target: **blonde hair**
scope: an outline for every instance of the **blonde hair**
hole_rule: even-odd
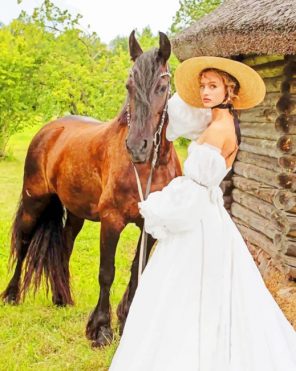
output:
[[[227,102],[232,103],[233,103],[234,100],[239,99],[238,92],[240,87],[239,83],[236,78],[224,71],[214,68],[206,68],[199,73],[199,84],[204,73],[209,72],[213,72],[220,76],[225,86],[226,90],[226,94]]]

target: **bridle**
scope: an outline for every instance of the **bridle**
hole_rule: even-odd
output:
[[[166,99],[161,118],[157,129],[154,134],[153,139],[154,149],[153,156],[151,164],[153,168],[155,167],[158,157],[158,152],[161,140],[161,136],[164,123],[166,115],[168,103],[168,98],[169,100],[171,90],[170,89],[170,81],[168,85]],[[131,115],[130,114],[130,105],[128,101],[127,106],[126,112],[127,122],[128,128],[130,128]],[[167,67],[167,71],[164,72],[159,75],[160,78],[166,76],[172,77],[171,76],[171,75]]]
[[[162,132],[167,112],[168,104],[168,100],[170,96],[171,89],[170,88],[170,81],[169,81],[166,93],[166,98],[160,121],[158,126],[154,134],[153,139],[153,156],[152,158],[150,172],[146,187],[145,197],[144,197],[141,183],[139,175],[134,162],[132,161],[133,166],[136,178],[139,196],[141,201],[144,201],[148,196],[150,192],[153,174],[154,169],[156,165],[158,158]],[[138,283],[145,266],[147,250],[147,233],[146,233],[143,225],[142,235],[141,239],[139,260],[138,273]],[[126,115],[128,128],[130,129],[131,114],[130,113],[130,105],[128,101],[127,106]],[[172,77],[167,66],[167,70],[159,75],[159,78],[166,76]]]

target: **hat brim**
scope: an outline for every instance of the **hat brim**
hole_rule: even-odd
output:
[[[201,57],[194,57],[186,60],[179,65],[178,66],[175,72],[174,79],[177,92],[184,101],[189,104],[196,107],[203,108],[204,106],[200,97],[199,76],[200,72],[208,68],[215,68],[226,72],[236,78],[241,86],[237,95],[239,98],[234,100],[233,104],[236,109],[246,109],[251,108],[261,103],[264,99],[266,88],[263,80],[257,72],[250,67],[240,62],[225,58],[208,56],[203,56]]]

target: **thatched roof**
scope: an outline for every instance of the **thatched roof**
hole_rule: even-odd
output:
[[[225,0],[222,4],[211,13],[205,16],[180,33],[172,40],[173,50],[179,60],[183,60],[195,56],[208,55],[229,57],[233,56],[255,54],[260,55],[269,54],[279,54],[283,55],[296,54],[296,0]]]

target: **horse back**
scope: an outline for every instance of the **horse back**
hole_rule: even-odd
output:
[[[117,121],[104,123],[87,117],[68,116],[51,122],[42,127],[33,139],[29,147],[25,163],[24,188],[30,195],[38,196],[46,193],[57,194],[65,205],[75,210],[75,205],[70,206],[76,198],[76,203],[93,205],[89,207],[95,209],[101,194],[103,178],[109,167],[108,156],[108,146],[112,146],[117,150],[124,147],[118,143],[125,140],[123,135],[115,135],[120,132]],[[89,210],[85,214],[93,214]]]
[[[139,217],[138,207],[139,195],[132,164],[124,143],[127,135],[127,127],[121,124],[116,120],[104,123],[92,119],[69,116],[50,122],[41,129],[32,140],[27,156],[25,168],[25,181],[24,186],[33,195],[45,193],[57,194],[64,206],[74,214],[84,219],[99,220],[103,217],[120,213],[122,218],[127,221],[133,221]],[[172,179],[180,174],[179,162],[174,149],[171,144],[171,155],[168,163],[157,168],[154,175],[151,190],[152,192],[163,188]],[[137,167],[144,186],[150,172],[150,163],[146,164],[138,164]]]

